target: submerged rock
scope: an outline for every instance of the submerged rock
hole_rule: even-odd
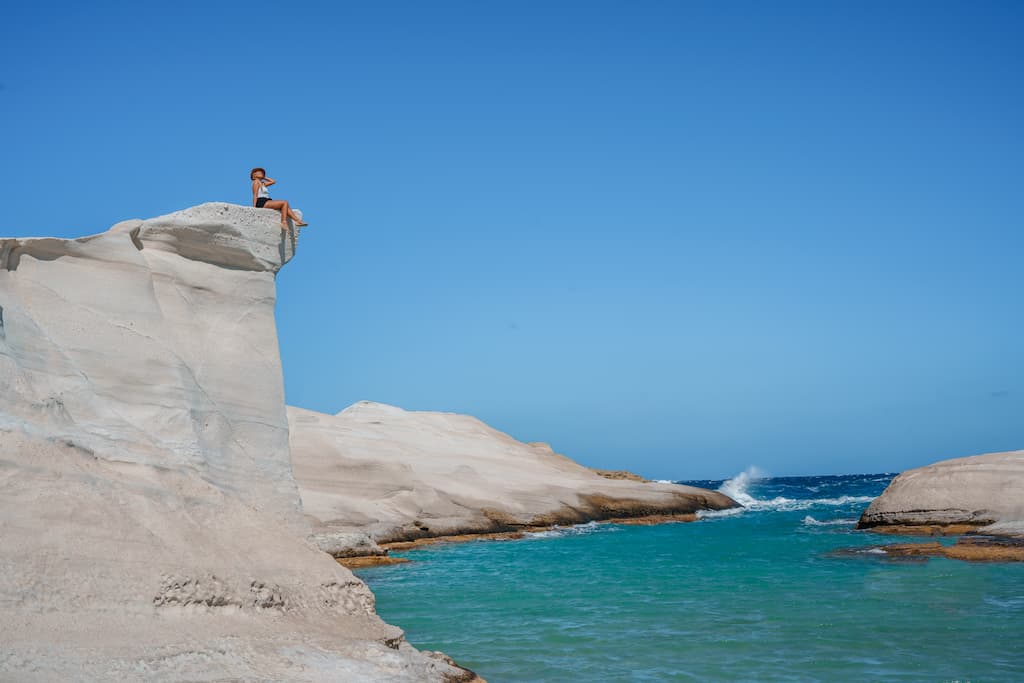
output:
[[[100,234],[78,239],[0,239],[0,644],[0,679],[26,681],[79,680],[197,680],[443,681],[468,675],[445,660],[419,654],[375,614],[373,596],[363,583],[310,543],[291,466],[281,367],[274,319],[275,273],[294,255],[295,232],[281,233],[276,212],[223,204],[206,204],[158,218],[123,222]]]
[[[365,534],[378,543],[442,536],[510,531],[521,528],[653,515],[675,515],[679,521],[688,513],[737,507],[735,501],[720,493],[687,486],[606,477],[553,452],[546,443],[522,443],[468,415],[410,411],[364,400],[333,416],[292,407],[288,408],[293,466],[306,514],[311,518],[320,546],[338,556],[362,554],[359,549],[338,547],[345,534]]]
[[[877,547],[888,557],[903,558],[901,557],[924,558],[941,557],[969,562],[1024,562],[1024,544],[1014,540],[995,537],[984,537],[964,536],[951,545],[946,545],[935,542],[890,544]]]

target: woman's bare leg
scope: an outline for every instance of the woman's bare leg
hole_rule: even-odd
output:
[[[291,209],[290,204],[291,203],[284,199],[285,206],[282,210],[282,216],[286,215],[293,220],[295,224],[299,226],[304,226],[308,223],[303,222],[299,216]]]
[[[263,208],[278,210],[281,212],[281,224],[282,228],[287,228],[287,218],[289,210],[289,205],[287,201],[283,200],[272,200],[265,203]]]
[[[287,228],[287,219],[290,218],[299,226],[306,226],[307,224],[291,209],[290,204],[287,200],[272,200],[265,203],[263,208],[278,210],[281,212],[281,226]]]
[[[291,218],[295,223],[296,225],[301,226],[306,226],[308,223],[303,222],[301,218],[291,210],[289,205],[288,213]]]

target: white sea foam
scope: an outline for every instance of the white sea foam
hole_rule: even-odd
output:
[[[809,526],[819,526],[842,525],[851,525],[856,523],[857,519],[843,519],[823,520],[819,520],[807,514],[802,521],[803,524]]]
[[[587,523],[570,526],[556,526],[549,530],[538,532],[528,533],[525,538],[532,539],[557,538],[561,537],[581,535],[599,532],[614,531],[619,530],[615,526],[592,521]]]
[[[721,484],[718,490],[722,493],[728,495],[738,502],[745,505],[745,501],[754,501],[754,499],[746,492],[752,481],[765,478],[765,473],[755,466],[751,466],[731,479],[727,480]]]
[[[846,495],[828,498],[795,499],[779,496],[769,499],[759,499],[750,494],[749,489],[753,483],[766,478],[765,472],[753,465],[736,476],[726,481],[718,488],[719,492],[729,496],[747,510],[754,511],[795,511],[808,509],[817,506],[839,506],[869,502],[875,499],[871,496],[852,496]],[[736,509],[714,513],[706,512],[697,514],[701,517],[708,518],[736,514]]]
[[[725,517],[729,517],[741,514],[745,511],[745,508],[729,508],[731,509],[717,510],[699,510],[696,512],[696,516],[701,519],[711,519]]]
[[[794,499],[782,497],[778,497],[768,500],[760,500],[751,498],[750,504],[744,504],[747,509],[754,510],[795,511],[803,510],[818,506],[840,506],[861,503],[866,503],[875,499],[871,496],[848,496],[844,495],[836,498]]]

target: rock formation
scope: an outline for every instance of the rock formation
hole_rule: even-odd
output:
[[[1024,451],[1010,451],[948,460],[904,472],[895,478],[881,495],[872,502],[859,521],[858,528],[904,531],[933,527],[939,530],[955,525],[966,525],[982,532],[1024,536]]]
[[[338,557],[381,553],[378,543],[437,536],[504,531],[531,526],[574,523],[611,518],[693,513],[698,510],[732,508],[738,504],[723,494],[693,487],[605,477],[554,452],[546,444],[524,444],[470,416],[435,412],[411,412],[378,403],[360,402],[334,416],[288,407],[294,473],[300,489],[304,510],[314,527],[316,542]]]
[[[0,679],[24,681],[83,680],[148,680],[443,681],[471,676],[444,660],[417,652],[375,615],[372,593],[352,574],[306,541],[307,530],[290,464],[287,420],[274,318],[275,274],[293,255],[295,234],[280,232],[276,212],[223,204],[207,204],[158,218],[120,223],[104,233],[79,239],[1,239],[0,249]]]

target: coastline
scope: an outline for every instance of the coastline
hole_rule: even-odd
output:
[[[990,561],[979,564],[940,558],[889,555],[873,546],[928,541],[951,547],[956,537],[911,538],[857,533],[851,528],[857,515],[885,485],[869,474],[835,480],[827,477],[767,480],[742,491],[756,502],[740,514],[706,518],[707,524],[630,527],[587,525],[581,529],[562,529],[517,543],[480,543],[391,553],[414,560],[406,569],[356,571],[378,597],[378,607],[388,620],[407,629],[412,643],[441,648],[490,679],[589,681],[670,680],[684,673],[695,680],[783,680],[792,675],[795,661],[808,679],[838,681],[914,679],[1004,680],[1008,667],[1024,661],[1004,653],[1019,628],[1020,563]],[[749,634],[744,657],[737,660],[734,642],[738,622]],[[897,633],[902,646],[888,647]]]
[[[469,415],[403,409],[369,401],[359,401],[333,416],[289,406],[289,435],[293,468],[305,516],[312,526],[311,541],[334,558],[345,558],[348,566],[391,562],[387,560],[349,560],[366,556],[386,556],[391,543],[434,542],[420,539],[511,538],[520,533],[593,522],[614,521],[631,525],[694,520],[697,511],[735,508],[739,503],[722,493],[688,485],[650,481],[626,470],[596,471],[555,452],[546,442],[523,443]]]
[[[1019,494],[1024,475],[1024,451],[1017,450],[970,456],[941,461],[899,473],[862,514],[857,524],[858,529],[885,535],[921,537],[957,537],[953,544],[936,542],[908,542],[876,546],[878,550],[892,556],[907,557],[943,557],[971,562],[1024,562],[1024,501]]]
[[[614,517],[562,524],[530,525],[518,529],[506,531],[468,531],[459,533],[420,537],[379,543],[379,547],[384,550],[384,554],[364,555],[334,558],[338,563],[350,569],[359,569],[371,567],[405,564],[413,561],[405,558],[391,557],[390,551],[401,551],[415,549],[433,545],[463,543],[478,541],[496,541],[521,540],[529,534],[542,533],[566,526],[573,526],[581,523],[616,524],[634,526],[649,526],[676,523],[690,523],[699,521],[699,517],[694,513],[658,513],[636,517]]]

